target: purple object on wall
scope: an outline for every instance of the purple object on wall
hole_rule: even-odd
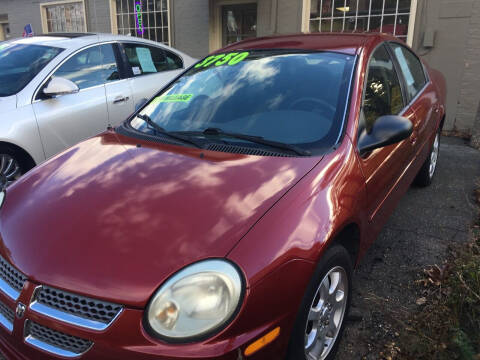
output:
[[[143,21],[142,10],[142,4],[141,0],[137,0],[136,2],[135,0],[135,13],[136,25],[137,33],[143,35],[144,31]]]

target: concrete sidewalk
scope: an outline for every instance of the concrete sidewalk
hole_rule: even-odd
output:
[[[415,303],[417,295],[414,282],[420,278],[421,270],[430,265],[441,264],[446,256],[448,247],[468,241],[470,227],[478,211],[473,199],[473,192],[476,181],[480,180],[480,152],[468,146],[462,139],[442,137],[441,149],[437,171],[432,185],[427,188],[412,187],[401,201],[398,207],[356,271],[352,303],[352,313],[363,315],[362,321],[350,321],[347,325],[337,358],[341,360],[364,359],[378,359],[385,343],[394,342],[396,337],[394,327],[398,329],[400,320],[417,306]]]

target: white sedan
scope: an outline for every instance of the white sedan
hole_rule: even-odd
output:
[[[197,60],[162,44],[138,38],[103,34],[53,34],[4,42],[0,43],[0,171],[10,183],[31,168],[75,143],[104,131],[110,125],[117,126],[149,98]]]

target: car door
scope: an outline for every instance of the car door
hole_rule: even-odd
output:
[[[72,81],[80,88],[78,93],[59,96],[49,98],[44,95],[41,88],[36,97],[33,106],[46,156],[48,158],[82,140],[97,134],[105,130],[107,125],[107,108],[104,83],[109,72],[104,66],[100,46],[96,45],[80,51],[73,55],[54,71],[52,77],[62,77]],[[47,80],[44,85],[48,84]]]
[[[436,109],[438,109],[438,99],[434,88],[427,89],[427,77],[423,66],[420,60],[413,52],[403,45],[392,41],[389,45],[401,70],[400,72],[404,81],[406,93],[411,107],[416,113],[413,134],[416,141],[414,145],[417,153],[420,151],[428,139],[429,134],[435,133],[436,122],[435,117],[437,114]]]
[[[119,44],[111,43],[101,45],[103,60],[105,67],[109,72],[106,76],[105,89],[106,99],[108,111],[108,124],[115,127],[119,125],[135,110],[134,99],[132,95],[132,91],[131,82],[126,73],[122,63],[120,53],[116,47]]]
[[[367,191],[367,209],[369,220],[373,225],[373,229],[378,232],[395,206],[401,192],[399,188],[403,174],[413,155],[412,137],[395,144],[377,149],[360,157],[360,161],[365,178]],[[368,63],[367,76],[363,96],[359,128],[359,134],[363,131],[370,131],[375,121],[383,115],[402,115],[414,121],[414,111],[405,107],[404,91],[394,63],[385,45],[381,44],[373,53]]]
[[[183,60],[178,56],[172,52],[162,48],[138,42],[126,42],[122,44],[124,56],[128,64],[132,80],[131,84],[135,106],[141,103],[144,99],[148,99],[183,71]]]

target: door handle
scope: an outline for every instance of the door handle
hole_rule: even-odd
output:
[[[113,104],[116,104],[128,101],[129,99],[128,95],[127,97],[121,96],[119,96],[114,99]]]

